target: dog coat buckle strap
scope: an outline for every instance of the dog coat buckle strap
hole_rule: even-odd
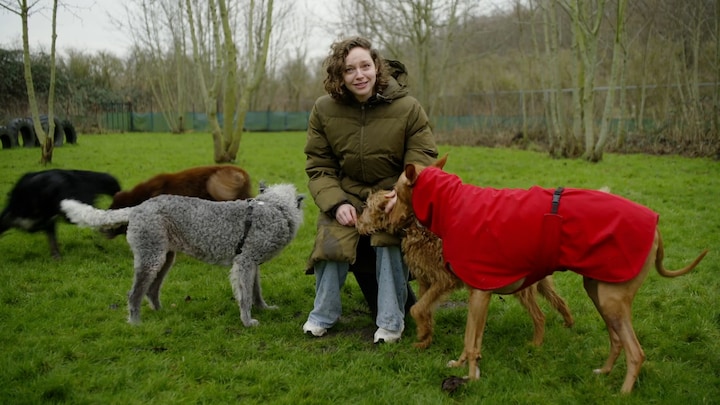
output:
[[[250,227],[252,223],[252,215],[254,207],[254,199],[248,199],[247,201],[249,202],[248,207],[245,218],[244,226],[244,230],[241,238],[235,250],[235,254],[241,254],[243,246],[248,235]]]
[[[561,195],[564,190],[564,187],[558,187],[553,194],[551,209],[551,214],[556,215],[558,212]]]
[[[557,268],[560,255],[561,228],[563,219],[558,213],[561,195],[564,189],[563,187],[558,187],[553,194],[551,208],[551,212],[544,214],[542,229],[542,239],[539,245],[537,267],[547,269],[554,270]],[[525,285],[530,285],[529,280],[527,280]],[[533,283],[538,280],[532,280]]]

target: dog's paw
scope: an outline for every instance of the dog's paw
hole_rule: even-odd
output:
[[[464,361],[456,360],[452,360],[447,363],[446,367],[450,368],[457,367],[462,367],[464,363]]]
[[[259,325],[259,321],[255,319],[251,319],[247,322],[243,321],[244,326],[247,327],[254,327]]]

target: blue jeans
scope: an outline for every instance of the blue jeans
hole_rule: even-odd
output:
[[[398,331],[404,329],[404,309],[407,298],[407,283],[409,272],[402,258],[400,246],[374,247],[376,255],[376,274],[378,285],[378,311],[376,322],[378,327],[393,331]],[[342,312],[341,296],[341,289],[346,280],[349,269],[349,263],[344,262],[322,261],[314,266],[316,281],[316,293],[313,310],[309,314],[308,319],[311,323],[330,329],[338,320]]]

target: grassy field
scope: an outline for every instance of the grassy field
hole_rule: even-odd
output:
[[[237,403],[310,404],[453,404],[457,403],[520,404],[716,404],[720,395],[720,163],[711,160],[637,155],[607,155],[601,164],[549,159],[545,154],[517,150],[440,146],[441,153],[451,153],[446,169],[472,183],[498,187],[559,186],[597,188],[603,186],[658,211],[666,249],[666,267],[682,267],[706,247],[712,251],[692,274],[669,281],[652,272],[634,302],[634,324],[647,358],[634,392],[626,398],[618,394],[625,372],[624,355],[609,376],[595,376],[590,370],[600,366],[608,353],[608,338],[602,322],[583,290],[580,276],[559,272],[555,277],[558,292],[566,298],[577,321],[572,329],[562,327],[562,318],[541,301],[548,316],[545,344],[538,348],[529,345],[532,334],[531,320],[514,298],[493,298],[485,337],[481,379],[448,394],[440,389],[443,378],[465,374],[467,369],[447,369],[444,364],[461,353],[466,310],[462,304],[468,293],[457,291],[437,313],[435,341],[425,352],[412,347],[415,325],[408,316],[405,337],[399,344],[374,346],[371,342],[375,327],[355,280],[350,276],[343,290],[344,316],[330,334],[318,340],[305,337],[300,330],[314,298],[314,278],[302,272],[312,245],[317,208],[307,199],[305,222],[296,240],[278,257],[262,266],[262,283],[266,300],[280,309],[252,312],[261,325],[249,329],[242,326],[229,284],[227,268],[207,265],[181,254],[162,291],[163,309],[156,312],[143,305],[141,326],[126,324],[126,293],[132,281],[132,257],[123,236],[109,240],[93,231],[62,223],[59,227],[62,260],[51,260],[44,235],[11,231],[0,237],[0,403],[159,404]],[[52,166],[112,172],[126,189],[157,173],[212,163],[212,142],[206,134],[118,134],[80,136],[78,144],[56,149]],[[237,164],[247,169],[255,181],[292,182],[306,193],[302,132],[245,134]],[[0,194],[5,195],[24,172],[40,170],[38,149],[0,150]],[[98,201],[99,206],[108,206],[108,198]]]

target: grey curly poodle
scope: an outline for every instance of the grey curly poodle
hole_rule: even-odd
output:
[[[127,224],[127,240],[134,254],[134,280],[132,288],[128,294],[129,323],[139,323],[142,298],[146,295],[152,309],[160,309],[159,293],[163,280],[174,263],[176,252],[182,252],[210,264],[231,265],[230,278],[234,296],[239,306],[242,321],[245,326],[256,326],[259,322],[251,317],[250,311],[253,304],[261,308],[270,308],[262,297],[259,276],[259,265],[274,257],[293,240],[303,220],[302,195],[298,194],[294,184],[276,184],[265,189],[254,199],[219,202],[209,201],[193,197],[163,195],[152,198],[137,206],[113,210],[101,210],[74,200],[62,200],[61,207],[71,221],[79,225],[102,230]]]

